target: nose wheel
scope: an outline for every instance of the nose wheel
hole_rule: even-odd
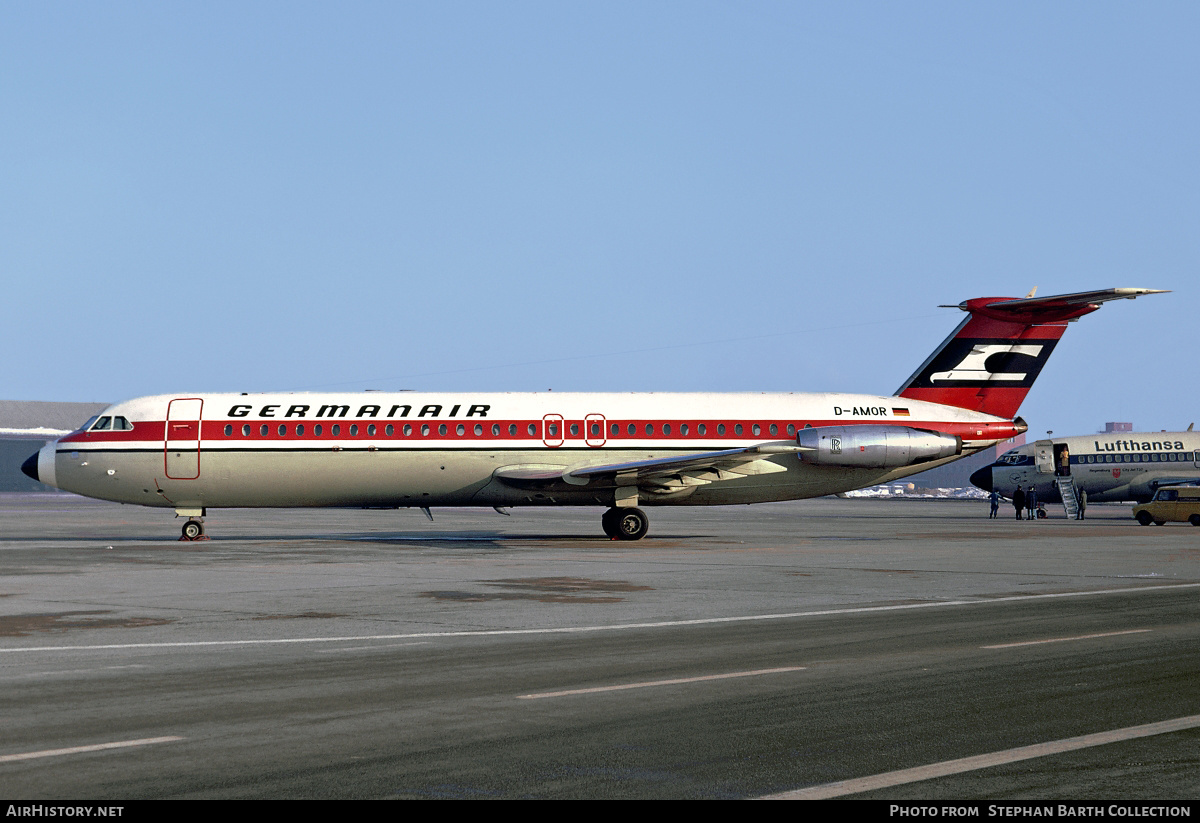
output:
[[[602,527],[606,535],[613,539],[624,540],[638,540],[645,536],[648,530],[648,517],[643,511],[637,508],[611,508],[602,517]]]
[[[203,524],[200,520],[190,519],[182,526],[182,532],[181,541],[189,541],[208,540],[209,538],[204,535],[204,529]]]

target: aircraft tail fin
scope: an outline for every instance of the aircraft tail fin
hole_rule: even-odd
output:
[[[895,394],[901,397],[969,409],[1011,420],[1065,331],[1067,323],[1098,309],[1102,302],[1164,292],[1152,289],[1120,288],[1034,298],[1036,288],[1025,298],[976,298],[957,305],[969,315]]]

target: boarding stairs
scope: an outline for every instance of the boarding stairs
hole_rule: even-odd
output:
[[[1077,492],[1073,477],[1069,476],[1057,476],[1055,479],[1063,504],[1068,519],[1078,519],[1079,509],[1079,501]]]

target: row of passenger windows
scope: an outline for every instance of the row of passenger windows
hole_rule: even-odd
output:
[[[1168,452],[1166,453],[1130,453],[1095,455],[1086,455],[1081,458],[1082,462],[1089,464],[1098,463],[1129,463],[1152,462],[1195,462],[1200,463],[1200,452]]]
[[[402,436],[410,437],[418,430],[416,426],[406,423],[399,427],[389,423],[381,428],[386,437],[395,437],[398,430]],[[380,429],[373,422],[362,427],[358,424],[349,424],[347,434],[351,437],[359,436],[360,430],[370,437],[376,436]],[[765,424],[754,423],[748,427],[752,436],[761,436],[764,430],[777,437],[781,429],[777,423]],[[560,437],[560,424],[549,421],[546,425],[546,438],[553,439]],[[601,423],[588,422],[588,438],[602,437]],[[693,428],[689,423],[680,423],[677,434],[682,437],[692,436]],[[580,423],[571,423],[567,426],[571,437],[579,437],[582,430]],[[500,424],[494,422],[490,427],[491,437],[501,437],[504,430]],[[695,436],[707,436],[709,427],[703,423],[695,424]],[[525,428],[528,437],[538,437],[538,425],[530,422]],[[638,424],[628,423],[625,428],[627,436],[636,436],[640,430]],[[654,423],[646,423],[641,426],[642,434],[653,435],[657,432]],[[330,436],[337,437],[342,435],[342,424],[330,424],[329,429]],[[430,436],[434,430],[431,424],[420,424],[419,431],[420,436]],[[243,437],[250,437],[256,428],[251,424],[243,424],[240,431]],[[715,426],[716,436],[725,436],[730,432],[725,423],[720,423]],[[732,425],[732,433],[736,436],[744,435],[747,429],[742,423]],[[311,430],[312,436],[319,437],[324,435],[324,424],[314,424]],[[292,430],[295,436],[305,436],[306,424],[294,424]],[[271,424],[259,424],[258,431],[259,436],[270,436]],[[507,427],[507,436],[518,437],[519,426],[511,422]],[[662,436],[671,436],[674,430],[671,423],[662,423],[661,431]],[[467,426],[459,422],[454,429],[456,436],[467,436]],[[289,424],[279,424],[275,430],[279,436],[288,436]],[[473,436],[482,437],[485,431],[483,423],[473,425]],[[616,437],[621,435],[621,424],[612,423],[610,427],[610,435]],[[446,423],[437,426],[438,436],[447,436],[451,429]],[[226,424],[223,431],[226,437],[234,436],[234,424]],[[796,436],[796,424],[786,424],[787,436]]]

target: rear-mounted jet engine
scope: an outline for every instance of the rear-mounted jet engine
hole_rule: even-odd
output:
[[[898,468],[954,456],[962,454],[962,441],[960,437],[906,427],[858,425],[854,426],[833,426],[802,429],[797,436],[797,444],[804,449],[800,454],[802,461],[818,465],[858,468]]]

